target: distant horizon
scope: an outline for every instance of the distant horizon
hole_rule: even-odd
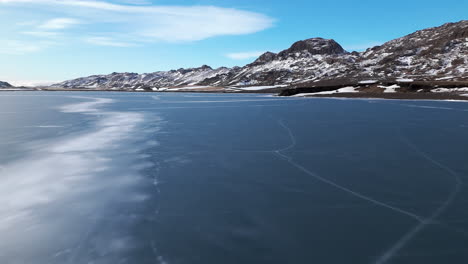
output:
[[[0,67],[0,80],[18,86],[46,85],[86,76],[122,72],[148,73],[183,68],[192,68],[208,65],[213,68],[241,66],[249,64],[266,51],[277,52],[288,48],[296,41],[318,37],[335,40],[347,51],[362,51],[423,29],[461,21],[467,19],[463,11],[468,9],[468,5],[451,0],[440,3],[430,0],[419,4],[395,1],[391,5],[366,1],[351,4],[343,0],[333,3],[299,0],[287,3],[279,1],[238,1],[222,0],[215,3],[211,0],[193,1],[184,0],[172,1],[130,1],[116,0],[112,1],[70,0],[61,1],[51,0],[0,0],[0,20],[9,21],[0,24],[3,35],[0,39],[0,59],[3,63]]]

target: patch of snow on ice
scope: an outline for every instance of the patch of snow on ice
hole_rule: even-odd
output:
[[[143,197],[144,194],[134,187],[145,182],[130,165],[135,165],[138,160],[131,155],[124,155],[128,150],[126,143],[134,141],[135,134],[147,133],[138,128],[144,124],[144,113],[107,111],[100,108],[115,101],[107,98],[85,98],[89,101],[64,106],[59,108],[63,112],[87,115],[95,119],[94,127],[67,136],[56,138],[50,142],[28,142],[31,153],[12,162],[0,165],[2,177],[0,204],[0,231],[3,237],[9,237],[9,241],[0,241],[0,248],[5,249],[3,257],[8,257],[9,252],[15,252],[19,249],[18,245],[30,243],[30,239],[44,236],[51,237],[60,237],[60,243],[51,243],[45,247],[21,250],[23,255],[29,259],[41,252],[45,257],[54,254],[63,244],[79,245],[83,239],[83,235],[96,225],[98,219],[93,216],[97,213],[110,217],[113,213],[110,205],[123,203],[129,201],[129,197]],[[106,241],[110,241],[121,233],[114,233],[114,228],[112,232],[100,232],[99,237],[106,236]],[[92,251],[99,252],[107,245],[92,245]],[[120,250],[122,243],[117,243],[116,252]],[[124,230],[125,226],[119,226],[118,230]],[[38,260],[37,263],[44,263],[48,261]],[[138,152],[140,146],[134,146]],[[130,202],[141,202],[138,199]],[[28,261],[18,261],[24,263]]]
[[[413,82],[414,80],[413,79],[401,78],[396,80],[398,82],[404,82],[402,83],[407,82]]]
[[[386,86],[379,86],[379,88],[381,88],[385,89],[384,92],[385,93],[396,93],[396,89],[401,88],[400,86],[395,84],[396,85]]]
[[[465,87],[461,88],[439,88],[431,90],[433,92],[439,93],[456,92],[468,92],[468,87]]]
[[[359,84],[374,84],[379,82],[376,80],[363,80],[365,81],[360,81]]]
[[[446,77],[434,79],[438,81],[442,80],[446,80],[456,78],[453,76],[448,76]]]
[[[246,87],[234,88],[236,89],[248,91],[252,91],[268,89],[274,88],[287,87],[287,85],[277,85],[275,86],[258,86]]]
[[[346,93],[356,93],[358,92],[355,87],[353,87],[349,86],[351,87],[346,87],[339,89],[330,91],[326,91],[313,93],[302,93],[294,95],[293,96],[297,97],[301,97],[311,95],[325,95],[329,94]]]

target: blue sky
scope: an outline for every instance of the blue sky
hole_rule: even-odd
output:
[[[377,1],[361,0],[357,1],[341,0],[330,1],[296,0],[153,0],[0,0],[0,79],[17,84],[31,84],[60,81],[83,76],[116,72],[148,72],[198,66],[207,64],[213,67],[243,65],[252,61],[259,54],[266,51],[279,51],[289,47],[294,41],[314,37],[334,38],[347,50],[361,50],[427,27],[439,26],[444,23],[468,19],[468,1],[452,0],[409,0]]]

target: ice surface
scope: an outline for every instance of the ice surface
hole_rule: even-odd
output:
[[[292,96],[297,97],[302,97],[310,95],[324,95],[340,93],[355,93],[359,92],[357,89],[357,88],[349,86],[350,87],[346,87],[342,88],[336,90],[319,92],[311,93],[302,93],[294,95]]]
[[[147,195],[137,188],[144,182],[137,172],[141,169],[147,168],[153,164],[139,161],[137,156],[130,155],[124,146],[135,140],[135,135],[144,135],[144,131],[140,129],[145,119],[145,114],[136,112],[128,112],[106,111],[102,109],[104,105],[111,104],[116,100],[105,98],[87,98],[79,97],[83,102],[63,106],[58,109],[64,113],[73,113],[85,115],[95,120],[90,128],[48,141],[29,142],[27,146],[31,151],[15,161],[1,165],[0,201],[2,205],[0,209],[0,261],[8,260],[2,263],[68,263],[59,259],[65,258],[74,263],[90,263],[92,257],[81,253],[80,248],[85,246],[116,256],[134,244],[124,233],[125,228],[115,226],[111,233],[102,230],[94,239],[106,237],[110,244],[89,244],[86,233],[95,231],[97,218],[118,216],[112,214],[112,207],[116,204],[145,202]],[[15,254],[17,244],[24,247],[22,254]],[[56,241],[45,243],[38,242],[53,237]],[[110,258],[106,263],[117,263],[117,258]],[[56,260],[49,260],[46,256],[56,256]],[[57,126],[37,126],[47,128]]]

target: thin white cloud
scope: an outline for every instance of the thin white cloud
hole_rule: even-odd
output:
[[[59,30],[67,28],[81,23],[82,22],[78,20],[73,18],[53,18],[55,19],[51,19],[40,25],[39,28],[49,30]]]
[[[250,52],[246,52],[230,53],[226,54],[226,58],[227,57],[234,60],[244,60],[248,59],[257,58],[264,53],[266,52],[262,51],[248,51]]]
[[[40,51],[51,47],[61,45],[58,42],[49,40],[26,41],[24,40],[4,39],[0,39],[0,54],[23,55]]]
[[[117,40],[107,37],[88,37],[83,40],[88,43],[100,46],[120,47],[128,47],[135,46],[135,44],[126,42],[121,42]]]
[[[21,55],[28,53],[36,52],[44,48],[43,47],[40,43],[32,43],[28,41],[8,40],[3,40],[2,42],[1,40],[0,50],[0,54]]]
[[[39,86],[46,86],[54,84],[59,82],[60,81],[41,80],[14,80],[8,81],[9,80],[7,79],[1,79],[3,80],[7,80],[8,83],[12,84],[14,86],[36,87]]]
[[[38,23],[33,21],[29,21],[17,23],[18,26],[32,28],[31,30],[27,30],[19,32],[23,35],[26,35],[41,38],[54,38],[63,35],[63,30],[67,28],[74,26],[72,25],[82,24],[82,21],[72,18],[53,18],[55,19],[50,19],[42,23]]]
[[[139,5],[150,5],[152,4],[151,1],[145,0],[118,0],[117,2],[124,4]]]
[[[27,35],[38,37],[55,37],[59,35],[59,33],[58,32],[40,31],[25,31],[20,33]]]
[[[32,26],[37,24],[37,21],[36,21],[30,20],[32,21],[24,21],[16,23],[16,25],[21,27],[28,26]]]
[[[178,42],[196,41],[218,36],[251,34],[273,26],[274,20],[268,16],[258,13],[236,9],[211,6],[174,6],[116,4],[104,1],[66,0],[0,0],[0,4],[43,6],[57,14],[61,14],[65,17],[70,16],[89,23],[85,29],[87,35],[96,34],[95,28],[104,24],[108,27],[112,27],[111,32],[123,34],[132,39],[137,39],[142,42],[153,42],[157,41]],[[50,21],[41,26],[44,28],[61,29],[73,25],[76,21],[63,19]]]

